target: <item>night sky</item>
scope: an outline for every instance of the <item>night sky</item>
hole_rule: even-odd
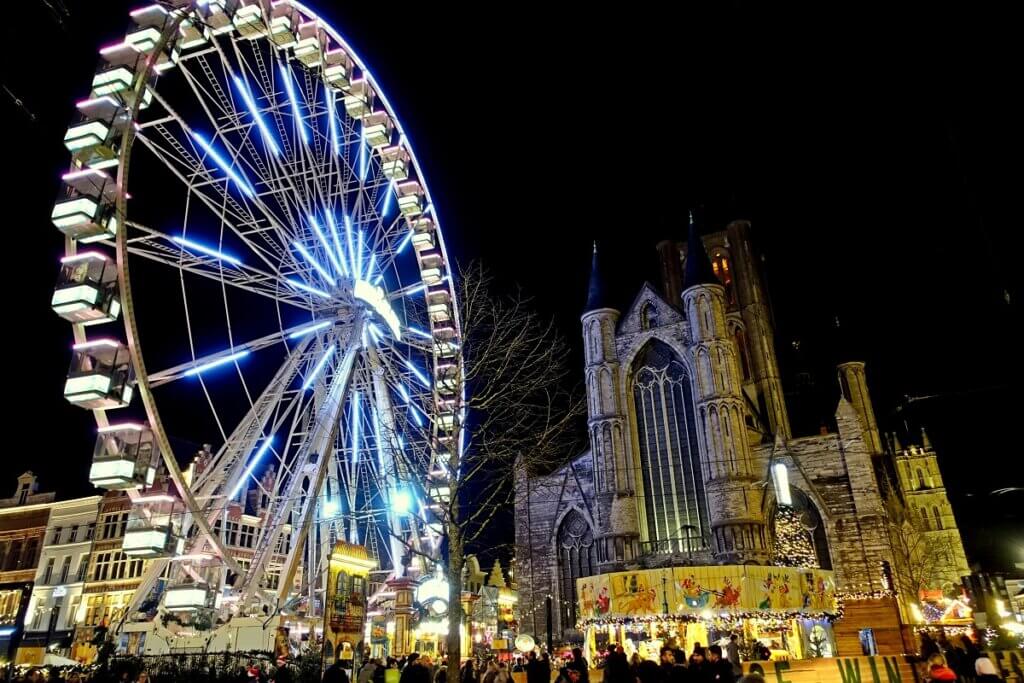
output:
[[[715,230],[732,218],[749,218],[766,263],[778,330],[778,348],[787,390],[798,372],[811,373],[825,414],[835,402],[833,365],[842,347],[865,359],[879,423],[894,428],[928,426],[970,557],[996,569],[1024,559],[1024,502],[1020,493],[992,496],[991,490],[1024,484],[1019,442],[1020,304],[1021,104],[1009,19],[961,7],[957,14],[905,17],[813,13],[781,15],[735,3],[701,16],[673,17],[632,4],[573,13],[549,3],[514,3],[488,13],[382,3],[347,2],[316,6],[351,42],[383,86],[412,140],[440,212],[449,248],[461,262],[481,258],[505,285],[522,284],[544,314],[554,316],[577,348],[573,362],[582,380],[578,317],[584,301],[592,240],[597,240],[613,265],[611,288],[620,306],[627,306],[646,278],[657,284],[656,241],[684,237],[686,207],[703,203]],[[122,38],[132,2],[21,1],[4,27],[0,113],[5,134],[8,260],[6,359],[9,450],[1,468],[0,493],[29,467],[62,496],[85,494],[94,427],[90,414],[66,403],[60,394],[69,356],[70,328],[48,308],[63,239],[48,218],[68,156],[61,142],[76,100],[86,95],[99,46]],[[187,435],[199,444],[213,435]]]

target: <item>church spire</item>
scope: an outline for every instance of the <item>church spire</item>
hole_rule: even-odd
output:
[[[585,313],[602,308],[607,308],[609,307],[607,302],[602,269],[596,241],[594,241],[593,246],[592,266],[588,291],[588,296],[584,312]]]
[[[688,242],[683,285],[683,292],[694,286],[706,284],[722,284],[714,274],[711,262],[697,228],[692,210],[690,216]]]

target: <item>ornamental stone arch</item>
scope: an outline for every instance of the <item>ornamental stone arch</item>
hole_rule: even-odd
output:
[[[790,468],[790,495],[796,509],[811,513],[811,521],[817,524],[811,533],[819,566],[824,569],[834,569],[836,565],[833,554],[834,539],[836,539],[835,525],[828,515],[828,509],[812,489],[798,486],[794,481],[794,474],[799,474]],[[774,525],[778,508],[774,487],[769,486],[766,490],[764,508],[767,512],[765,519],[772,545],[774,548]],[[800,476],[797,481],[803,481]]]
[[[596,574],[598,561],[596,539],[597,529],[588,511],[574,502],[569,504],[559,514],[554,521],[550,546],[553,565],[552,597],[557,601],[555,611],[562,632],[574,628],[579,615],[575,579]]]

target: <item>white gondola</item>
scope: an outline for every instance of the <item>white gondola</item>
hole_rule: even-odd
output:
[[[448,287],[443,284],[440,285],[428,286],[425,293],[426,301],[430,304],[444,303],[447,304],[451,302],[451,295]]]
[[[73,347],[72,359],[64,390],[64,396],[70,403],[89,409],[111,409],[123,407],[129,404],[133,393],[134,373],[128,348],[119,342],[105,339],[77,344]]]
[[[108,168],[117,165],[118,161],[117,155],[118,147],[124,127],[128,120],[128,112],[122,104],[112,96],[108,95],[81,101],[76,105],[82,117],[77,123],[68,128],[64,141],[65,146],[73,155],[78,165],[96,169]]]
[[[428,314],[433,322],[439,322],[446,321],[451,319],[450,307],[444,303],[435,303],[433,304],[428,304]]]
[[[382,111],[377,111],[366,116],[363,120],[363,136],[369,146],[375,149],[384,147],[390,144],[393,130],[393,124],[388,114]]]
[[[323,74],[326,81],[334,87],[344,89],[349,87],[352,63],[350,58],[344,50],[339,48],[327,51],[324,56],[324,63]]]
[[[196,612],[214,607],[216,596],[216,590],[210,583],[192,582],[177,584],[166,589],[164,597],[164,607],[167,611],[176,612]]]
[[[261,6],[256,2],[250,0],[250,3],[240,6],[236,11],[233,19],[234,25],[242,37],[246,39],[255,39],[266,35],[267,31],[267,27],[263,20],[263,12]]]
[[[418,181],[407,181],[397,185],[396,191],[398,204],[401,212],[404,216],[409,217],[418,216],[423,212],[424,204],[424,195],[422,187]]]
[[[434,248],[434,237],[432,232],[414,232],[411,242],[415,250],[417,251]]]
[[[89,475],[90,482],[95,486],[111,490],[136,489],[152,485],[154,481],[160,454],[152,432],[146,426],[133,423],[124,423],[99,428]]]
[[[435,387],[442,393],[451,395],[458,391],[460,384],[458,374],[458,369],[455,363],[447,360],[439,360],[435,367]]]
[[[438,267],[443,264],[443,257],[440,249],[434,248],[427,249],[422,249],[416,252],[422,267],[427,268]]]
[[[134,104],[134,80],[138,71],[147,69],[147,58],[133,46],[125,43],[121,43],[101,49],[100,54],[104,63],[94,76],[90,97],[97,98],[106,95],[115,95],[127,106]],[[145,108],[151,103],[152,94],[147,87],[143,93],[140,109]]]
[[[373,92],[368,82],[364,79],[354,79],[350,84],[344,99],[346,111],[350,117],[360,119],[372,112],[373,96]]]
[[[163,493],[148,493],[133,500],[122,543],[122,549],[125,555],[141,558],[171,557],[183,553],[184,541],[181,532],[181,524],[185,509],[179,498]]]
[[[428,285],[436,284],[441,282],[443,277],[441,269],[436,267],[426,268],[421,270],[421,275],[422,281]]]
[[[116,196],[116,184],[104,171],[92,169],[81,170],[63,175],[64,189],[62,198],[56,202],[51,214],[52,223],[66,235],[81,242],[86,243],[114,237],[117,231],[117,224],[113,209]]]
[[[51,308],[60,316],[69,322],[88,325],[112,322],[118,318],[120,311],[120,302],[118,297],[116,264],[103,253],[89,251],[61,258],[61,268],[51,302]]]
[[[175,66],[179,56],[179,48],[177,44],[178,34],[173,35],[167,40],[159,54],[154,54],[156,49],[160,42],[165,29],[171,22],[170,14],[162,5],[154,4],[132,11],[130,15],[137,26],[125,35],[125,43],[134,47],[141,53],[147,55],[153,68],[157,73],[161,73]]]
[[[237,4],[236,0],[206,0],[198,3],[205,23],[209,28],[212,35],[220,35],[231,32],[234,27],[232,17],[236,10]]]
[[[297,41],[296,34],[298,26],[298,16],[289,0],[278,0],[272,3],[269,25],[269,39],[281,49],[289,48],[295,46]]]
[[[300,24],[298,28],[298,37],[293,51],[296,58],[308,68],[317,68],[323,63],[324,57],[323,51],[327,43],[327,36],[317,20]]]
[[[410,161],[410,156],[407,150],[397,145],[384,148],[380,151],[382,171],[389,180],[398,181],[408,179],[408,172]]]
[[[209,43],[209,30],[201,23],[197,23],[185,17],[179,25],[179,35],[177,46],[179,50],[184,51],[201,47]]]

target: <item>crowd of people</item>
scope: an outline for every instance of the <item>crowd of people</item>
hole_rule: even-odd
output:
[[[933,638],[926,632],[921,632],[920,659],[926,663],[929,680],[947,683],[996,683],[1002,680],[991,659],[965,634],[950,641],[944,633],[940,633],[937,639]]]

